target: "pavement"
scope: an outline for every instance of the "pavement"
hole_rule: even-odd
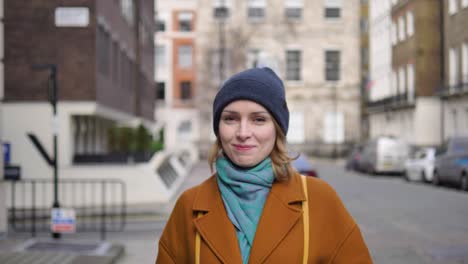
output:
[[[63,234],[61,239],[52,239],[50,233],[39,231],[33,239],[30,233],[20,233],[10,229],[7,234],[0,234],[0,264],[7,264],[108,264],[153,263],[157,254],[157,241],[176,199],[182,191],[199,183],[210,175],[206,161],[202,161],[194,165],[190,174],[169,203],[165,204],[149,204],[129,206],[125,230],[121,232],[110,232],[106,234],[106,240],[101,242],[99,233],[93,232],[70,234]],[[204,176],[193,177],[192,174]]]

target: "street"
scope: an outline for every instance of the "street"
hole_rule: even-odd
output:
[[[398,176],[372,176],[345,171],[342,166],[330,161],[316,162],[319,176],[334,187],[346,206],[360,226],[375,263],[391,264],[406,263],[468,263],[468,227],[466,223],[468,219],[468,193],[464,193],[452,188],[444,187],[437,187],[427,184],[408,183]],[[157,241],[164,227],[165,217],[157,218],[130,220],[126,232],[110,234],[109,240],[125,244],[126,254],[119,260],[117,264],[144,263],[153,263],[157,250]],[[181,191],[202,181],[210,175],[206,161],[202,161],[194,167],[193,171],[182,187]]]

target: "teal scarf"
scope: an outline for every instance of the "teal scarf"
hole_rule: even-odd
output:
[[[270,157],[264,160],[253,168],[243,169],[233,165],[227,158],[221,157],[216,160],[216,168],[218,176],[218,184],[225,207],[229,218],[235,227],[239,245],[244,264],[248,263],[250,252],[259,220],[268,194],[274,180],[274,175]]]

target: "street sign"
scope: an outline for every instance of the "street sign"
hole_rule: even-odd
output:
[[[75,210],[71,208],[54,208],[52,209],[51,218],[51,229],[53,233],[75,233],[76,231],[76,219]]]
[[[11,144],[7,142],[4,142],[3,145],[3,156],[4,158],[3,163],[4,165],[8,165],[10,163],[11,159]]]
[[[17,181],[21,179],[21,167],[19,166],[8,165],[4,165],[4,180],[8,180]]]

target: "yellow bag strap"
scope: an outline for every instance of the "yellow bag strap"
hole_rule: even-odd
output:
[[[306,199],[302,204],[303,214],[303,219],[304,231],[303,229],[304,235],[304,249],[303,260],[303,264],[307,264],[308,260],[309,240],[309,213],[308,200],[307,181],[306,176],[302,175],[301,175],[303,187]]]
[[[200,236],[199,232],[196,231],[195,246],[195,264],[200,264]],[[203,212],[199,211],[197,214],[197,218],[201,217],[203,214]]]
[[[309,219],[308,200],[307,185],[307,181],[305,176],[301,175],[301,178],[304,191],[306,198],[306,199],[302,204],[303,213],[304,233],[304,245],[303,264],[307,264],[308,259],[309,239]],[[195,245],[195,264],[200,264],[200,236],[199,232],[196,232]],[[201,217],[204,214],[201,211],[197,213],[197,218]]]

